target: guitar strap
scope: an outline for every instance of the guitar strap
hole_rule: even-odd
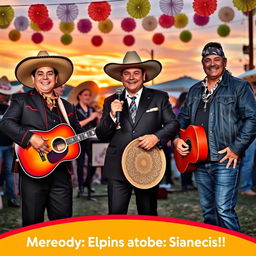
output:
[[[66,122],[70,125],[70,124],[66,110],[62,101],[60,97],[58,99],[58,105],[63,116]]]

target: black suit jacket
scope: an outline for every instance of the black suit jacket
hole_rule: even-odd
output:
[[[28,144],[30,137],[34,134],[29,130],[49,130],[44,100],[34,89],[26,93],[17,94],[13,94],[11,104],[0,122],[0,130],[5,133],[16,143],[22,147],[25,148]],[[76,115],[76,111],[74,106],[63,99],[63,103],[65,108],[71,125],[77,133],[83,132],[83,130],[79,124]]]
[[[155,134],[160,139],[159,146],[164,145],[178,133],[179,125],[175,115],[169,102],[168,94],[164,92],[143,87],[143,89],[140,100],[136,116],[135,123],[133,124],[129,113],[129,109],[124,91],[120,99],[124,101],[123,109],[120,116],[120,123],[121,129],[116,129],[117,126],[110,116],[111,103],[116,97],[115,93],[105,100],[103,110],[103,114],[99,124],[96,129],[97,138],[102,141],[110,142],[109,146],[107,150],[103,172],[103,175],[108,178],[120,180],[124,180],[125,178],[122,171],[121,162],[122,153],[129,142],[130,142],[134,139],[147,134]]]

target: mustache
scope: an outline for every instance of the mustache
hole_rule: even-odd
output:
[[[218,65],[212,65],[208,67],[208,69],[212,69],[215,68],[216,69],[221,67]]]
[[[138,82],[138,80],[136,79],[128,79],[124,81],[129,83],[133,82]]]

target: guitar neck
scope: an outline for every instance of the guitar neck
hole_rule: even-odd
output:
[[[89,138],[95,135],[95,129],[97,128],[93,128],[93,129],[87,131],[76,135],[68,138],[66,140],[67,145],[73,144],[87,139],[88,138]]]

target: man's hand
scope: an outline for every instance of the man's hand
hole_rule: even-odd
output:
[[[189,145],[185,143],[185,141],[183,139],[177,138],[173,141],[174,148],[175,147],[179,154],[183,156],[187,156],[188,155],[190,151],[189,150]]]
[[[159,138],[156,135],[152,134],[147,134],[149,135],[145,135],[138,138],[139,142],[138,146],[146,150],[150,150],[151,149],[159,142]]]
[[[50,152],[49,146],[48,145],[45,141],[49,140],[48,139],[43,137],[36,134],[33,134],[30,139],[30,141],[29,141],[31,145],[36,151],[41,152],[46,154]]]
[[[89,117],[90,120],[92,121],[98,117],[98,113],[96,112],[92,112]]]
[[[226,168],[230,168],[228,167],[233,163],[231,162],[235,162],[233,164],[233,168],[236,168],[237,163],[237,159],[240,157],[238,155],[231,151],[229,147],[226,147],[225,149],[218,151],[219,154],[223,154],[226,153],[226,155],[220,160],[220,164],[221,163],[228,159],[228,164],[227,162]]]
[[[116,118],[116,112],[120,111],[121,112],[123,108],[123,105],[124,101],[120,101],[116,99],[113,101],[112,100],[111,107],[111,114],[113,118]]]

